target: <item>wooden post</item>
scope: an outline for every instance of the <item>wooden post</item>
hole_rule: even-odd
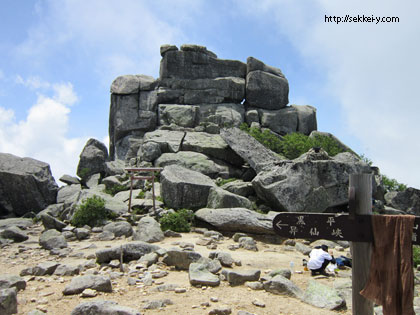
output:
[[[364,287],[367,281],[369,274],[371,255],[371,249],[372,243],[368,242],[351,242],[352,258],[352,315],[373,315],[373,303],[362,296],[359,293]],[[349,191],[354,196],[354,200],[350,202],[350,215],[372,215],[372,174],[351,174],[349,180]]]

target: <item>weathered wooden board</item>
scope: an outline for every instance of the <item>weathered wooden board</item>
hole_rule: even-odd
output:
[[[289,238],[317,239],[342,240],[357,242],[373,242],[373,235],[371,219],[371,215],[355,215],[353,220],[347,214],[330,214],[291,212],[284,212],[278,214],[273,221],[273,228],[278,235]],[[413,233],[413,244],[420,244],[420,238],[417,237],[417,230],[420,224],[420,217],[416,217]]]

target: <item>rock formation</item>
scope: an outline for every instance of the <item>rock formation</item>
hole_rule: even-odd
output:
[[[151,77],[143,75],[132,75],[120,76],[112,83],[109,128],[111,158],[124,160],[135,157],[127,153],[138,151],[129,147],[141,149],[143,161],[153,162],[158,156],[151,160],[147,155],[144,147],[138,147],[149,138],[149,134],[155,130],[170,130],[179,132],[178,144],[175,152],[169,147],[169,152],[175,153],[179,151],[195,151],[188,144],[189,133],[196,131],[217,135],[222,127],[237,126],[244,122],[255,122],[281,135],[297,131],[307,134],[317,129],[316,116],[316,108],[309,106],[288,106],[289,84],[280,69],[266,65],[255,58],[249,57],[246,63],[234,60],[222,60],[202,46],[192,45],[182,45],[180,50],[176,46],[164,45],[161,49],[160,77],[156,80]],[[163,140],[169,136],[162,135]],[[235,161],[230,159],[230,164]]]
[[[48,164],[31,158],[21,158],[10,154],[0,153],[0,217],[7,216],[21,216],[29,212],[38,212],[51,204],[56,202],[56,198],[58,187],[52,175]]]

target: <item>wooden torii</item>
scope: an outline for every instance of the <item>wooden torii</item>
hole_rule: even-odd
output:
[[[372,221],[372,174],[352,174],[349,179],[349,214],[321,213],[286,212],[280,213],[273,219],[273,227],[275,232],[281,236],[289,238],[310,239],[342,240],[351,241],[352,259],[352,311],[353,315],[369,315],[373,314],[373,303],[359,294],[366,284],[369,274],[373,238]],[[416,217],[415,219],[412,237],[412,244],[420,244],[420,240],[417,236],[417,232],[420,222],[420,217]]]
[[[128,168],[124,169],[130,174],[130,190],[129,199],[128,212],[131,212],[131,202],[132,198],[133,182],[135,180],[151,180],[152,184],[152,194],[153,206],[153,210],[155,210],[155,188],[154,184],[155,180],[155,172],[159,172],[164,169],[163,168],[153,167],[145,167],[141,168]],[[140,175],[137,173],[145,173],[145,172],[150,174],[148,175]]]

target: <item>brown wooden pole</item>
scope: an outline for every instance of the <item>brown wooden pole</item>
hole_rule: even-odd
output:
[[[130,171],[130,191],[129,198],[128,211],[130,214],[131,210],[131,203],[132,195],[133,185],[133,181],[134,173],[131,173]]]
[[[155,211],[156,210],[155,205],[155,191],[154,182],[155,174],[153,170],[152,177],[152,190],[153,206],[153,211]]]
[[[352,258],[352,315],[373,315],[373,303],[362,296],[359,293],[364,287],[367,281],[369,274],[371,255],[372,244],[369,242],[351,242]],[[354,190],[354,199],[350,211],[354,211],[355,215],[372,215],[372,174],[351,174],[349,180],[349,191]]]

